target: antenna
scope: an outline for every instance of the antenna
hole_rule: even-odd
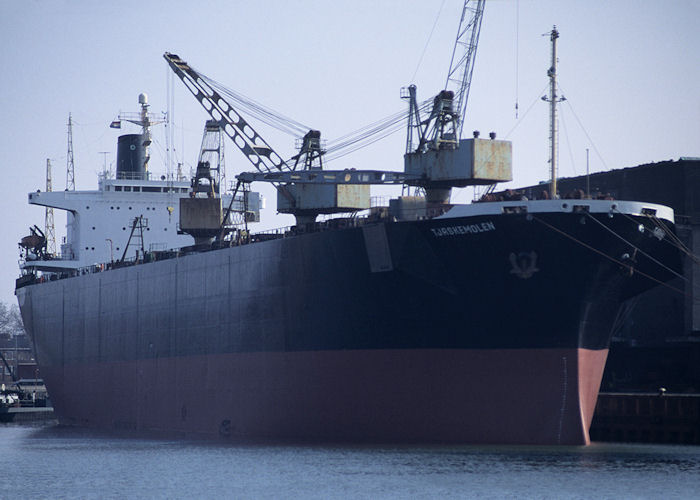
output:
[[[46,252],[48,256],[52,256],[56,255],[56,243],[54,221],[54,215],[53,208],[47,206],[45,210],[45,233],[47,244]],[[46,192],[52,192],[52,184],[51,161],[47,157],[46,164]]]
[[[73,138],[72,133],[72,117],[69,112],[68,129],[67,162],[66,185],[66,191],[75,191],[74,164]]]

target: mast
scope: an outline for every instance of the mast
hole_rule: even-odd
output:
[[[47,244],[46,251],[47,255],[52,256],[56,256],[56,244],[54,220],[54,212],[53,207],[47,206],[45,210],[45,232]],[[52,192],[52,168],[50,159],[47,158],[46,163],[46,192]]]
[[[550,190],[552,199],[556,198],[557,194],[558,144],[558,130],[557,107],[557,103],[566,99],[562,96],[561,98],[557,96],[557,85],[556,81],[557,71],[557,40],[559,37],[559,33],[555,25],[549,34],[552,46],[551,53],[551,64],[547,74],[550,79],[550,89],[549,96],[542,97],[543,100],[549,102],[550,106],[550,159],[551,171]]]
[[[140,112],[136,113],[120,113],[117,120],[112,121],[110,128],[121,129],[121,121],[126,121],[142,127],[141,132],[141,138],[144,154],[143,167],[145,179],[148,179],[148,171],[150,156],[150,146],[152,142],[151,129],[153,125],[163,123],[165,119],[149,111],[148,96],[144,92],[138,95],[138,101],[141,106]]]
[[[66,191],[75,191],[74,166],[73,136],[72,132],[73,128],[72,116],[69,112],[68,127],[67,157],[67,160]]]
[[[148,176],[148,165],[150,158],[150,149],[149,147],[152,141],[150,128],[152,123],[150,119],[151,115],[148,111],[149,106],[148,101],[147,94],[141,93],[138,97],[139,104],[141,105],[140,120],[139,124],[142,126],[142,142],[144,149],[144,169]]]

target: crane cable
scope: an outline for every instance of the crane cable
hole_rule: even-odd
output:
[[[440,7],[434,21],[433,25],[418,62],[414,72],[410,80],[412,82],[414,81],[417,74],[421,65],[427,49],[430,42],[434,33],[435,29],[439,19],[445,3],[445,0],[442,0]]]
[[[519,114],[519,23],[520,15],[519,0],[516,0],[516,16],[515,39],[515,119],[518,120]]]
[[[241,109],[246,111],[249,115],[266,124],[278,130],[297,137],[305,133],[312,128],[286,116],[285,116],[262,104],[240,93],[228,88],[216,81],[193,68],[206,84],[218,91],[221,95],[237,104]],[[238,110],[234,110],[238,115]]]
[[[335,160],[372,144],[391,135],[404,128],[408,118],[406,110],[391,115],[331,141],[326,149],[326,162]],[[250,116],[269,126],[294,137],[300,137],[312,128],[283,115],[264,105],[250,98],[223,85],[193,68],[205,83],[225,98],[235,103],[241,110],[245,110]],[[432,103],[432,98],[419,103],[419,111],[426,112]]]
[[[630,242],[610,228],[594,217],[589,213],[585,213],[589,218],[609,232],[616,237],[647,258],[661,267],[665,270],[677,277],[685,281],[689,280],[674,270],[659,261],[644,251],[640,248]]]
[[[372,144],[393,134],[405,128],[408,120],[408,115],[404,109],[382,120],[375,122],[339,138],[331,142],[326,151],[327,155],[326,162],[335,160]],[[426,112],[431,105],[432,98],[419,104],[419,111]]]
[[[700,264],[700,257],[692,252],[690,248],[687,247],[678,236],[665,225],[663,221],[654,215],[647,215],[648,218],[656,228],[660,230],[668,237],[663,240],[675,248],[679,250],[696,264]],[[637,222],[627,215],[618,210],[614,210],[634,222]]]
[[[628,270],[634,270],[634,272],[656,283],[683,295],[687,295],[684,291],[679,289],[648,274],[633,268],[630,264],[625,263],[603,252],[567,233],[560,229],[559,229],[536,216],[532,215],[532,219],[565,237],[582,246]]]

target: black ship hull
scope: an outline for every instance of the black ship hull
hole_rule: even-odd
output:
[[[247,438],[444,442],[585,444],[616,316],[621,302],[673,276],[672,270],[657,263],[677,264],[677,253],[654,229],[648,216],[600,208],[604,202],[591,203],[601,210],[534,210],[555,202],[529,202],[525,204],[498,204],[464,217],[455,208],[442,218],[410,222],[382,222],[296,235],[20,287],[16,294],[59,420],[68,424],[142,431]]]

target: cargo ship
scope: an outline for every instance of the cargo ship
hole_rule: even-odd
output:
[[[89,222],[97,205],[82,198],[70,207],[76,235],[95,234],[96,241],[121,235],[122,258],[67,265],[45,254],[40,233],[23,240],[24,260],[15,293],[59,422],[70,425],[192,437],[219,437],[233,440],[434,443],[586,444],[613,327],[623,302],[655,286],[664,285],[677,274],[678,253],[668,242],[674,231],[674,212],[668,207],[644,202],[558,198],[533,200],[520,197],[462,205],[450,204],[451,188],[511,181],[511,144],[495,137],[460,139],[473,54],[454,58],[457,88],[443,90],[426,106],[417,102],[415,86],[405,90],[409,102],[408,135],[404,172],[325,170],[323,144],[317,131],[307,132],[292,166],[280,158],[210,80],[173,53],[164,57],[218,126],[255,166],[255,171],[241,174],[228,199],[221,195],[210,162],[200,161],[190,187],[149,179],[145,161],[132,159],[151,137],[145,124],[135,148],[126,148],[114,179],[89,196],[100,203],[99,214],[131,213],[129,224],[115,217],[103,217],[100,231]],[[295,215],[296,226],[253,234],[247,226],[256,216],[249,201],[259,199],[244,187],[252,182],[272,182],[278,190],[277,211]],[[158,218],[158,239],[179,231],[189,244],[146,248],[143,218],[149,213]],[[393,199],[387,207],[371,206],[369,185],[400,184],[414,189],[414,194]],[[457,41],[478,32],[483,2],[478,2],[476,12],[463,18]],[[52,206],[49,193],[31,193],[28,202]],[[67,246],[93,253],[93,245],[67,239]],[[126,259],[135,234],[141,246]],[[128,168],[131,190],[124,191]],[[319,223],[320,214],[337,216]],[[60,194],[80,198],[80,192]]]
[[[273,239],[43,282],[18,283],[18,302],[60,422],[73,425],[262,438],[421,442],[586,444],[613,324],[621,302],[668,277],[651,259],[669,262],[671,247],[653,234],[657,228],[673,226],[672,211],[657,205],[589,199],[577,205],[558,201],[501,202],[452,207],[445,215],[424,221],[358,223],[358,227],[330,228],[304,234],[283,234]]]

